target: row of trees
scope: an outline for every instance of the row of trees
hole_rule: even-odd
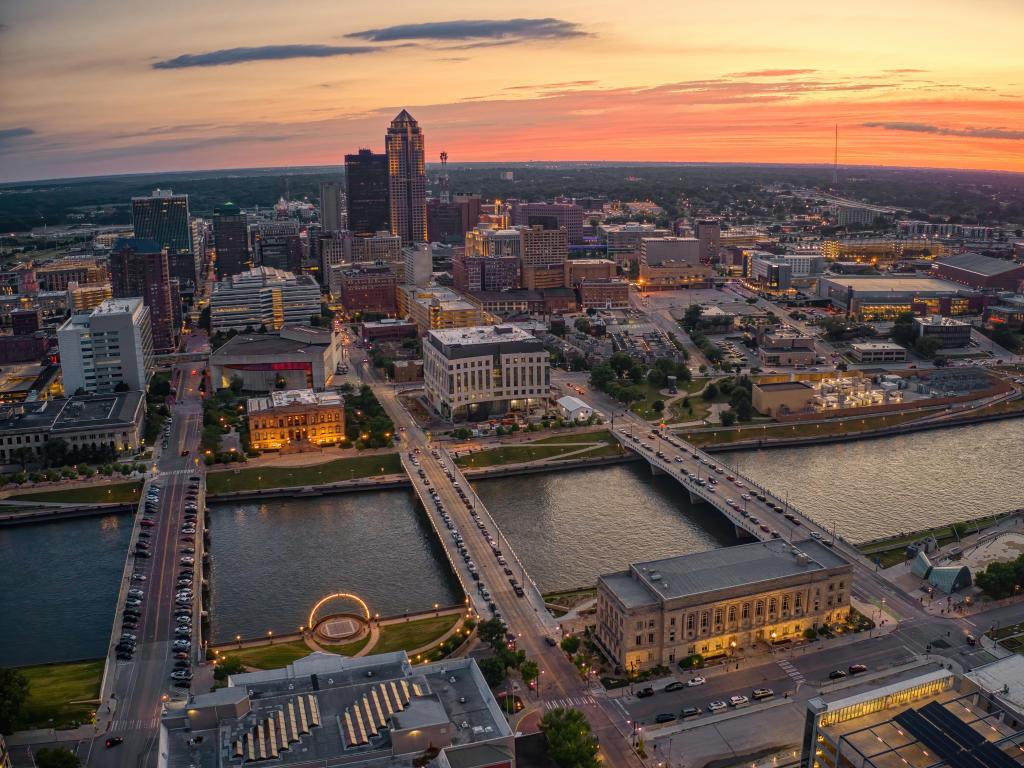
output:
[[[1024,554],[1012,561],[991,563],[985,570],[975,574],[975,584],[984,592],[993,599],[1001,599],[1016,594],[1024,583]]]
[[[604,363],[594,366],[590,373],[590,384],[603,391],[620,402],[627,404],[645,399],[648,391],[642,385],[645,381],[658,388],[664,387],[669,376],[675,376],[679,382],[685,382],[691,379],[690,371],[684,362],[680,362],[668,357],[658,358],[652,366],[648,367],[641,361],[636,360],[626,353],[616,352]]]

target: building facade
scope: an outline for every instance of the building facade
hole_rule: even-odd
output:
[[[477,419],[544,402],[547,398],[550,387],[549,356],[540,340],[525,331],[510,325],[500,325],[429,331],[424,342],[424,379],[426,395],[433,408],[444,418],[452,421],[464,418]]]
[[[531,227],[538,226],[544,229],[553,230],[564,229],[569,243],[575,244],[583,242],[583,208],[573,203],[545,203],[515,203],[512,207],[512,224]]]
[[[277,450],[300,449],[304,446],[341,445],[346,441],[344,403],[341,395],[335,392],[316,392],[311,389],[302,390],[274,391],[264,397],[248,398],[247,403],[247,416],[251,446],[257,450]]]
[[[581,309],[626,309],[630,307],[629,296],[629,285],[627,281],[614,279],[584,279],[575,285]]]
[[[396,310],[396,277],[387,265],[363,265],[354,268],[342,270],[339,276],[339,299],[347,312],[368,312],[386,314],[394,314]]]
[[[132,227],[136,238],[152,240],[167,250],[170,275],[184,283],[194,284],[197,278],[190,218],[188,194],[175,194],[170,189],[155,189],[150,197],[133,197],[131,201]]]
[[[805,630],[843,622],[849,616],[852,585],[852,566],[832,550],[812,539],[793,544],[777,539],[631,565],[628,570],[599,577],[595,641],[608,658],[622,670],[636,672],[659,666],[670,667],[694,654],[710,657],[733,654],[736,650],[800,637]]]
[[[47,291],[58,291],[67,290],[72,283],[83,285],[101,285],[109,282],[108,265],[101,260],[92,258],[69,257],[52,261],[34,268],[34,287],[29,290],[22,288],[16,293],[33,293],[40,290]]]
[[[950,318],[937,315],[932,315],[924,317],[915,317],[914,321],[918,337],[931,337],[939,339],[942,348],[961,348],[969,345],[971,336],[971,327],[969,323]]]
[[[271,330],[278,330],[284,326],[309,324],[311,315],[320,315],[320,287],[310,275],[297,275],[269,267],[257,267],[216,283],[210,299],[211,330],[215,333],[231,330],[258,329],[261,325]]]
[[[907,350],[898,344],[887,342],[865,342],[850,344],[850,354],[857,363],[871,363],[904,362],[907,358]]]
[[[449,329],[464,328],[481,325],[485,320],[483,312],[479,305],[468,300],[462,295],[448,288],[434,285],[428,288],[419,288],[415,286],[400,285],[396,292],[398,315],[407,317],[415,323],[421,336],[433,329]]]
[[[133,390],[145,391],[154,367],[154,353],[149,309],[140,298],[106,300],[87,313],[74,314],[59,327],[57,334],[65,392],[72,393],[82,390],[92,393],[112,393],[122,384]]]
[[[762,328],[758,334],[758,355],[763,366],[782,366],[813,365],[816,358],[816,352],[813,338],[793,328],[786,326]]]
[[[347,229],[346,218],[346,204],[344,188],[340,182],[334,181],[322,181],[319,188],[320,196],[319,219],[322,230],[327,231],[335,231]]]
[[[388,172],[390,224],[391,232],[400,238],[404,245],[428,241],[426,205],[426,183],[423,133],[417,122],[406,110],[402,110],[391,123],[385,138]]]
[[[235,377],[241,379],[245,392],[268,392],[287,389],[306,389],[323,390],[333,381],[338,359],[338,349],[332,330],[305,326],[286,326],[276,334],[237,334],[211,353],[209,363],[210,377],[214,390],[229,387]]]
[[[114,298],[141,297],[149,309],[154,351],[157,355],[174,352],[177,348],[180,337],[181,324],[180,295],[178,291],[178,282],[171,279],[167,251],[154,241],[135,238],[116,240],[111,252],[109,262],[111,286]]]
[[[216,259],[215,269],[218,279],[241,273],[251,267],[251,261],[249,251],[248,225],[246,216],[237,205],[229,202],[214,208],[213,225],[213,234]]]
[[[389,229],[389,197],[388,156],[384,154],[375,154],[369,149],[360,149],[357,154],[345,155],[345,181],[348,228],[357,236],[366,236]]]

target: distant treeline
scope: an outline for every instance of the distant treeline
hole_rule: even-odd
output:
[[[664,208],[669,219],[681,214],[683,204],[717,213],[749,212],[752,216],[773,213],[772,196],[760,190],[767,184],[790,184],[801,187],[825,187],[831,182],[832,168],[824,166],[608,164],[602,163],[449,165],[451,191],[479,193],[486,199],[516,197],[533,201],[563,195],[572,197],[604,195],[613,200],[651,200]],[[209,217],[215,206],[229,200],[241,206],[271,206],[287,192],[291,198],[317,202],[321,180],[343,180],[343,168],[260,169],[152,174],[5,184],[0,186],[0,232],[22,231],[43,225],[69,224],[68,214],[100,209],[105,213],[85,220],[97,224],[129,223],[129,198],[162,187],[189,194],[193,214]],[[911,210],[916,218],[951,218],[954,222],[988,225],[1024,223],[1024,175],[994,172],[860,167],[840,170],[839,194]],[[437,166],[428,170],[432,190],[436,192]],[[501,179],[501,171],[514,171],[513,180]]]

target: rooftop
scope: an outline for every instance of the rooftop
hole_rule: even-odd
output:
[[[781,538],[652,561],[632,564],[629,571],[602,576],[601,580],[628,605],[649,603],[655,600],[665,601],[699,595],[836,568],[849,567],[849,563],[829,548],[810,538],[792,545]]]
[[[850,344],[850,348],[861,351],[905,351],[904,347],[896,343],[890,342],[861,342]]]
[[[429,331],[429,335],[445,346],[464,346],[476,344],[485,344],[502,343],[518,341],[535,341],[536,337],[524,330],[509,324],[490,326],[477,326],[453,329],[438,329]]]
[[[249,398],[247,402],[247,412],[251,413],[296,405],[317,406],[339,406],[343,404],[343,399],[341,395],[334,391],[318,392],[311,389],[302,389],[298,390],[275,391],[264,397]]]
[[[970,324],[954,318],[937,315],[931,315],[923,317],[915,317],[914,321],[920,325],[937,326],[944,326],[969,327]]]
[[[227,341],[212,353],[211,357],[236,356],[268,356],[283,355],[317,357],[323,357],[323,345],[286,338],[270,334],[238,334]]]
[[[10,406],[0,406],[0,432],[48,430],[54,432],[101,428],[114,425],[133,424],[140,407],[143,394],[137,391],[130,391],[100,395],[88,395],[52,400],[41,400]]]
[[[937,278],[925,276],[906,276],[892,277],[861,275],[836,275],[823,278],[828,282],[850,288],[856,293],[958,293],[964,291],[964,286],[954,282]]]
[[[785,382],[765,383],[754,384],[760,389],[771,391],[805,390],[812,390],[811,386],[805,382],[801,381],[783,381]]]
[[[946,266],[951,267],[983,276],[996,276],[1007,272],[1024,269],[1024,265],[1008,260],[994,258],[975,253],[964,253],[941,259],[936,264],[940,267]]]

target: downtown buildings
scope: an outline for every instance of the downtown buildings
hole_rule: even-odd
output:
[[[150,311],[154,352],[159,355],[173,352],[177,349],[182,321],[179,282],[171,279],[167,249],[159,245],[156,241],[137,238],[122,238],[115,242],[109,258],[110,281],[114,298],[141,297]]]
[[[125,389],[145,391],[154,367],[153,357],[154,353],[150,322],[151,312],[140,297],[106,300],[87,313],[74,314],[59,327],[57,335],[65,392],[109,393]]]
[[[348,229],[358,237],[369,236],[389,228],[388,156],[384,154],[376,154],[368,149],[360,149],[357,154],[345,155],[347,222]]]
[[[406,110],[402,110],[390,124],[385,140],[388,167],[390,228],[392,233],[400,237],[403,245],[427,241],[426,183],[423,133],[417,122]]]
[[[243,272],[251,266],[248,241],[248,226],[246,214],[235,204],[229,202],[214,208],[213,231],[216,259],[215,266],[218,279]]]
[[[277,330],[284,326],[309,324],[311,316],[320,314],[320,289],[314,278],[308,275],[298,275],[270,267],[257,267],[218,282],[211,294],[210,305],[211,332],[216,333],[231,330],[257,329],[262,326],[269,330]]]
[[[193,232],[190,220],[188,194],[174,194],[172,190],[157,189],[149,196],[132,197],[131,202],[132,225],[135,238],[152,240],[162,247],[167,249],[170,275],[184,284],[195,284],[199,267],[198,260],[202,255],[194,252]]]

